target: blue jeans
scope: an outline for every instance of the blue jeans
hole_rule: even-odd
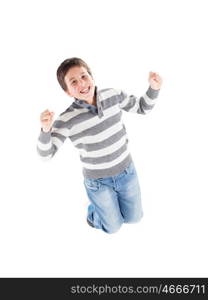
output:
[[[94,227],[102,230],[107,233],[113,233],[119,230],[119,229],[123,223],[131,223],[138,222],[142,218],[143,214],[140,189],[136,170],[132,162],[124,171],[119,174],[115,176],[103,178],[93,179],[84,178],[84,183],[88,197],[91,203],[88,207],[88,213],[87,217],[90,223],[92,223]]]

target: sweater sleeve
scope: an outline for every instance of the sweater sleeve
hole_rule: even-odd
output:
[[[62,145],[68,136],[68,129],[63,127],[64,122],[59,119],[54,122],[50,131],[48,132],[44,132],[41,127],[41,130],[38,138],[37,147],[37,151],[41,158],[45,161],[51,159]]]
[[[119,91],[119,102],[120,108],[121,108],[126,111],[129,112],[141,114],[146,114],[150,112],[153,108],[156,102],[156,98],[158,97],[159,91],[160,90],[156,90],[152,89],[149,85],[149,87],[145,94],[139,98],[133,95],[128,95],[122,90]]]

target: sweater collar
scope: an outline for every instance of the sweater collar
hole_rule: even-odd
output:
[[[89,109],[92,113],[97,114],[98,114],[99,117],[102,117],[103,116],[102,105],[101,107],[100,97],[100,93],[97,86],[95,86],[96,103],[98,105],[96,106],[88,103],[84,100],[79,99],[75,98],[73,99],[76,101],[74,101],[78,106]]]

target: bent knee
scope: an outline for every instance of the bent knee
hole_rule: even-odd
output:
[[[124,218],[124,222],[127,223],[137,223],[141,221],[139,220],[141,220],[143,216],[143,211],[142,213],[135,215],[134,215]]]
[[[103,231],[109,234],[112,234],[118,232],[122,225],[122,223],[118,223],[120,224],[111,224],[110,226],[110,224],[103,226],[102,227]]]

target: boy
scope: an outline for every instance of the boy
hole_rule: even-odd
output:
[[[40,115],[41,126],[41,130],[38,141],[37,150],[40,156],[45,159],[52,158],[68,136],[74,145],[80,151],[80,158],[83,165],[84,184],[90,203],[88,207],[87,220],[88,224],[93,227],[102,230],[107,233],[113,233],[119,230],[123,223],[132,223],[137,222],[141,219],[143,214],[141,200],[140,189],[137,175],[132,158],[127,148],[128,141],[125,127],[121,119],[122,109],[128,112],[143,114],[147,113],[153,108],[162,83],[161,77],[156,73],[149,72],[149,88],[143,97],[138,98],[132,95],[128,96],[124,91],[111,88],[100,90],[96,86],[90,69],[86,63],[80,58],[73,57],[62,62],[57,71],[57,78],[59,83],[65,92],[70,96],[74,98],[74,102],[53,122],[54,113],[46,110]]]

